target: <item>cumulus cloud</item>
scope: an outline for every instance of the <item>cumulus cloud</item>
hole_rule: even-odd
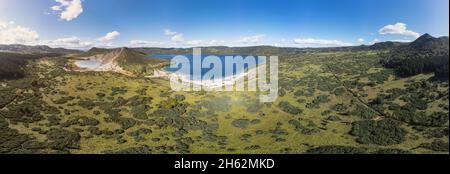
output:
[[[99,47],[115,47],[111,42],[107,42],[117,37],[120,33],[116,31],[111,32],[100,38],[96,40],[92,39],[81,39],[75,36],[67,37],[60,38],[52,40],[41,40],[37,32],[29,28],[18,25],[13,22],[6,22],[0,21],[0,44],[13,44],[36,45],[46,45],[52,47],[60,47],[72,49],[88,49],[94,46]]]
[[[121,34],[117,31],[113,31],[106,34],[106,35],[97,39],[97,40],[101,42],[105,42],[110,41],[114,39]]]
[[[363,38],[359,38],[357,41],[360,43],[363,43],[365,40]]]
[[[58,14],[61,20],[71,21],[72,20],[78,17],[83,11],[82,3],[81,0],[56,0],[54,1],[58,3],[58,5],[52,6],[51,9],[52,9],[54,13]]]
[[[29,28],[18,25],[17,25],[13,22],[4,22],[0,21],[0,44],[34,44],[39,40],[39,36],[37,32]]]
[[[299,44],[299,45],[315,47],[316,46],[320,47],[327,46],[351,46],[354,44],[343,42],[344,41],[334,40],[314,39],[312,38],[298,38],[300,39],[295,39],[294,42],[295,44]]]
[[[169,29],[165,29],[164,32],[164,34],[168,36],[172,36],[178,34],[177,32],[172,31]]]
[[[411,30],[408,30],[406,24],[399,22],[393,25],[387,25],[383,27],[378,31],[380,35],[381,34],[384,35],[388,34],[397,35],[409,36],[410,37],[417,38],[421,35],[420,34]]]
[[[0,21],[0,29],[7,27],[7,23],[6,23],[2,21]]]
[[[176,42],[178,43],[183,42],[185,41],[183,33],[179,33],[174,31],[169,30],[171,29],[166,29],[165,28],[164,33],[166,36],[170,36],[171,37],[171,41]]]
[[[96,39],[97,40],[91,39],[81,39],[75,36],[61,38],[53,40],[47,40],[40,42],[40,44],[47,45],[51,47],[60,47],[74,49],[88,49],[95,46],[96,47],[105,47],[103,48],[115,47],[112,42],[108,42],[114,39],[121,34],[117,31],[113,31],[108,33],[104,36]]]
[[[95,45],[93,42],[87,41],[83,41],[77,37],[73,36],[72,37],[62,38],[57,39],[53,40],[47,40],[40,43],[52,47],[61,47],[75,49],[87,49]]]
[[[237,41],[235,42],[240,43],[258,43],[262,41],[266,36],[267,35],[261,34],[257,35],[249,36],[245,36],[243,37]]]

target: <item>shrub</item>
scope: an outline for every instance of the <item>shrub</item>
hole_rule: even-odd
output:
[[[362,148],[355,147],[349,146],[345,146],[331,145],[329,146],[322,146],[315,148],[310,149],[305,153],[310,154],[363,154],[367,153],[366,149]]]
[[[300,121],[296,120],[290,120],[289,123],[290,124],[294,126],[296,131],[302,134],[309,135],[319,132],[319,129],[316,127],[315,126],[312,122],[308,125],[308,127],[305,126],[300,123]]]
[[[449,152],[449,143],[439,139],[434,140],[432,143],[425,143],[421,145],[420,146],[420,147],[428,149],[439,152]]]
[[[233,121],[232,120],[232,124],[234,127],[241,128],[246,128],[250,123],[251,122],[247,119],[238,119]]]
[[[146,145],[141,145],[143,146],[131,147],[127,148],[118,150],[110,151],[112,150],[106,151],[103,153],[110,154],[151,154],[152,150],[151,148]]]
[[[95,102],[94,102],[90,100],[80,100],[78,103],[78,105],[89,110],[91,110],[96,106]]]
[[[387,119],[379,121],[369,120],[361,121],[354,123],[352,128],[350,132],[351,135],[357,136],[357,142],[364,144],[369,144],[384,145],[384,146],[397,144],[401,143],[405,141],[407,132],[401,128],[399,123],[393,120]]]
[[[68,120],[65,122],[61,124],[61,126],[66,127],[73,126],[71,125],[88,126],[95,126],[99,124],[100,122],[97,120],[93,118],[81,116],[79,116]]]
[[[344,87],[337,87],[339,88],[335,88],[333,92],[334,95],[339,96],[340,96],[346,92],[346,91]]]
[[[407,151],[409,150],[397,149],[393,149],[390,148],[386,149],[381,149],[374,152],[376,154],[410,154],[413,152]]]
[[[146,112],[149,108],[147,105],[137,105],[136,107],[136,105],[131,108],[131,113],[133,116],[135,118],[144,120],[148,118],[148,116]]]
[[[285,112],[290,114],[297,115],[302,113],[304,111],[292,105],[288,102],[287,101],[283,101],[281,102],[280,102],[278,106]]]
[[[350,113],[353,115],[356,115],[360,117],[360,118],[367,119],[371,119],[375,117],[376,115],[376,113],[365,106],[361,105],[357,105],[356,109]]]
[[[448,113],[438,112],[433,112],[432,114],[428,115],[424,112],[415,112],[409,108],[403,107],[402,108],[395,111],[394,110],[393,116],[397,119],[408,123],[412,125],[425,126],[441,126],[445,125],[448,121],[449,117]]]
[[[100,98],[102,98],[106,96],[106,94],[102,93],[96,93],[96,97],[97,96]]]
[[[59,150],[78,149],[79,147],[80,135],[76,132],[74,132],[63,129],[51,128],[47,133],[47,138],[50,140],[49,145],[52,149]]]
[[[114,122],[120,125],[121,125],[122,129],[126,130],[127,129],[132,127],[136,124],[136,120],[135,120],[131,118],[115,117],[113,117],[112,120]]]

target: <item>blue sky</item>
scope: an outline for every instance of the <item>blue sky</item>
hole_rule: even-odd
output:
[[[351,45],[370,44],[374,42],[390,40],[407,41],[413,40],[420,35],[426,33],[436,36],[449,36],[449,0],[443,0],[259,0],[38,0],[0,0],[0,43],[7,44],[15,43],[28,44],[44,44],[56,47],[62,47],[86,49],[93,46],[106,47],[132,46],[179,47],[210,46],[215,45],[237,46],[264,45],[302,47],[343,46]]]

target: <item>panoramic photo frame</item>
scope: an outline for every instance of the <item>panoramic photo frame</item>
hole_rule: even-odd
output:
[[[319,167],[332,170],[343,165],[361,163],[365,165],[376,164],[380,166],[399,165],[398,161],[408,161],[407,167],[421,167],[424,159],[439,167],[437,161],[449,156],[449,0],[141,0],[0,0],[0,152],[1,166],[10,166],[6,162],[22,164],[27,161],[41,168],[38,163],[72,165],[74,160],[95,166],[105,161],[105,168],[115,168],[126,162],[163,170],[208,172],[232,169],[242,171],[253,169],[274,171],[278,169],[297,169],[326,161],[333,167]],[[416,158],[420,165],[411,164]]]

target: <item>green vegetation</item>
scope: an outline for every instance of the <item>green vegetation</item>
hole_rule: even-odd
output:
[[[426,33],[415,41],[406,46],[400,47],[393,50],[387,55],[383,61],[384,65],[395,69],[396,74],[402,77],[407,77],[427,72],[434,72],[437,78],[446,79],[448,80],[449,64],[449,58],[448,45],[449,41],[448,37],[434,38]]]
[[[449,83],[431,70],[415,71],[406,77],[400,76],[397,70],[380,61],[380,56],[410,49],[423,49],[415,44],[382,43],[371,46],[311,49],[265,47],[244,47],[240,48],[218,47],[205,47],[204,53],[222,54],[267,55],[279,55],[279,80],[280,96],[275,103],[259,103],[259,92],[177,92],[171,90],[167,78],[144,78],[149,72],[141,67],[156,67],[160,62],[144,56],[148,54],[177,54],[190,53],[190,49],[152,48],[126,49],[118,60],[123,68],[136,74],[131,76],[113,72],[88,72],[67,71],[63,69],[71,63],[62,57],[5,53],[8,64],[0,64],[2,75],[0,82],[0,153],[105,153],[120,154],[227,153],[262,154],[266,153],[323,154],[397,154],[448,153],[449,101],[448,97]],[[424,46],[423,50],[439,47],[439,51],[426,53],[430,55],[438,55],[446,50],[433,40],[431,46]],[[95,48],[81,55],[90,56],[108,53],[112,50]],[[414,53],[419,56],[425,52],[419,51]],[[436,56],[423,56],[431,58]]]
[[[386,146],[389,145],[397,144],[401,143],[405,141],[407,132],[401,128],[399,123],[392,120],[386,119],[379,121],[362,121],[354,123],[350,134],[357,136],[357,142],[364,144],[373,144]]]
[[[279,107],[285,112],[293,115],[297,115],[302,113],[303,111],[300,109],[292,105],[288,102],[287,101],[283,101],[279,103]]]
[[[5,79],[16,79],[25,77],[26,73],[27,73],[24,69],[28,61],[30,61],[45,57],[52,57],[59,56],[62,54],[51,53],[33,54],[11,53],[5,52],[0,52],[0,80]]]
[[[169,64],[170,63],[166,60],[151,58],[144,54],[144,53],[131,50],[125,47],[123,52],[121,53],[117,59],[118,61],[118,65],[122,67],[122,68],[135,74],[142,75],[152,75],[154,69],[162,68],[163,67]]]
[[[366,149],[348,146],[322,146],[320,147],[311,149],[307,151],[307,153],[312,154],[362,154],[367,153]]]

